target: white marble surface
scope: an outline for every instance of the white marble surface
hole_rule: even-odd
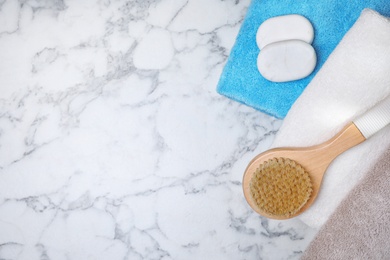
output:
[[[251,158],[269,147],[280,125],[280,121],[218,95],[215,90],[218,79],[250,2],[246,0],[142,0],[124,1],[0,0],[0,259],[39,259],[43,260],[66,259],[297,259],[316,233],[297,220],[281,222],[268,220],[255,214],[245,202],[241,188],[242,173]]]

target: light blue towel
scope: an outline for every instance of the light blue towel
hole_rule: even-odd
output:
[[[240,102],[278,118],[284,118],[292,105],[306,87],[344,35],[355,22],[364,8],[370,8],[385,16],[390,16],[390,0],[253,0],[250,6],[235,43],[221,76],[217,88],[218,93]],[[269,18],[288,14],[301,14],[310,20],[314,28],[315,34],[313,44],[317,54],[317,66],[311,75],[303,79],[291,82],[277,83],[271,82],[262,77],[257,68],[257,58],[259,51],[256,42],[256,33],[260,24]]]

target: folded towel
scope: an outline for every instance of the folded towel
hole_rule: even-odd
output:
[[[368,171],[362,181],[349,193],[316,236],[307,249],[301,259],[313,260],[318,259],[390,259],[390,241],[389,237],[390,231],[390,146],[384,155],[374,167]]]
[[[321,143],[329,139],[342,129],[346,124],[390,94],[390,21],[372,10],[367,9],[362,12],[361,16],[345,36],[320,70],[290,110],[273,142],[272,147],[291,146],[305,147]],[[318,197],[310,208],[298,217],[310,226],[318,228],[324,223],[346,195],[364,175],[367,170],[390,143],[390,126],[388,126],[361,144],[345,152],[335,159],[329,167],[324,177]]]
[[[390,2],[386,0],[347,1],[335,0],[320,1],[315,0],[253,0],[247,12],[246,16],[219,81],[217,91],[221,94],[278,118],[284,118],[291,106],[321,67],[332,51],[359,16],[361,12],[365,7],[374,9],[384,15],[390,15]],[[313,25],[315,33],[313,44],[317,54],[317,67],[309,77],[296,81],[281,83],[271,82],[262,77],[257,68],[257,58],[259,51],[256,42],[256,33],[260,24],[271,17],[293,13],[302,15],[309,19]]]

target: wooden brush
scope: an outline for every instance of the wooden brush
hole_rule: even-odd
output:
[[[390,97],[387,98],[348,125],[335,136],[331,139],[324,143],[314,146],[302,148],[277,148],[269,150],[255,157],[249,164],[244,174],[243,181],[243,188],[245,197],[250,206],[259,214],[269,218],[278,219],[287,219],[297,216],[309,208],[315,199],[319,191],[323,176],[330,163],[339,155],[350,148],[362,142],[390,123]]]

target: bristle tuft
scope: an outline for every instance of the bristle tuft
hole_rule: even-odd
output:
[[[250,185],[251,196],[261,211],[273,216],[285,216],[290,217],[297,213],[306,203],[310,198],[312,191],[312,183],[309,175],[301,165],[292,160],[284,158],[273,158],[261,164],[254,174],[251,180]]]

